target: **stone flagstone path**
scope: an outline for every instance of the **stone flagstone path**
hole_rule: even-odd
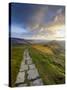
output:
[[[15,83],[17,84],[15,85],[19,87],[28,86],[37,86],[40,85],[38,86],[43,85],[42,79],[40,77],[36,67],[35,66],[35,65],[32,61],[32,59],[29,54],[28,50],[26,49],[24,52],[24,56],[22,61],[18,75]]]

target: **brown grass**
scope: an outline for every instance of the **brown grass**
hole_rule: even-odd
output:
[[[44,53],[51,54],[53,55],[53,51],[51,50],[52,49],[47,46],[39,45],[32,45],[32,47]]]

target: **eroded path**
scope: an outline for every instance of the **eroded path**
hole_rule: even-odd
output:
[[[29,54],[29,53],[27,48],[24,52],[24,55],[20,68],[16,81],[16,86],[20,87],[27,86],[37,86],[35,85],[39,86],[37,85],[43,85],[42,79],[40,78],[39,74],[35,65],[32,61],[32,59]]]

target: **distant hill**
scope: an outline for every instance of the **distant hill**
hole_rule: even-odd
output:
[[[9,38],[9,39],[11,42],[11,44],[42,44],[51,48],[56,48],[63,49],[61,48],[65,49],[65,41],[51,40],[53,41],[49,40],[32,40],[34,39],[30,40],[26,39],[14,38]]]
[[[53,45],[54,46],[58,46],[64,48],[65,48],[65,41],[64,40],[60,41],[56,40],[53,40],[53,41],[46,43],[51,46]]]
[[[47,46],[51,48],[55,53],[64,52],[65,52],[65,41],[60,41],[54,40],[50,42],[49,42],[43,45],[46,46]]]
[[[26,44],[30,43],[30,42],[24,39],[14,38],[9,38],[9,39],[11,42],[11,44]]]
[[[28,41],[32,44],[45,44],[51,41],[49,40],[40,40],[38,39],[36,40],[33,39]]]

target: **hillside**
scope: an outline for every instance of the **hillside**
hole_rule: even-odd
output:
[[[10,43],[15,45],[16,44],[26,44],[30,43],[30,42],[24,39],[16,38],[10,38],[8,39],[12,42]]]
[[[58,53],[62,52],[63,54],[65,51],[65,41],[59,41],[53,40],[55,41],[52,41],[44,45],[45,46],[46,46],[52,49],[55,54]]]

